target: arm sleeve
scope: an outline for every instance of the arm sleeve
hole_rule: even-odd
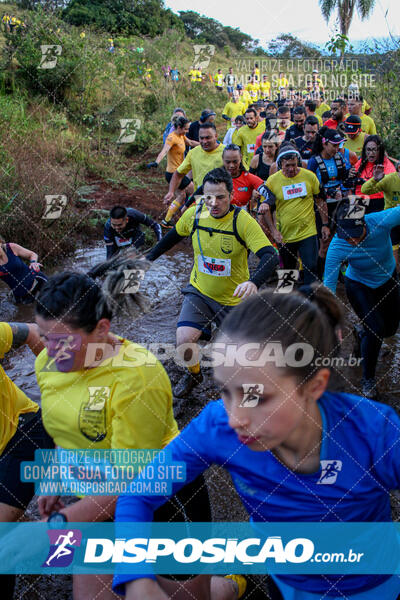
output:
[[[145,214],[131,207],[128,213],[128,214],[139,223],[148,226],[152,227],[154,223],[153,219]]]
[[[313,156],[308,161],[307,165],[307,169],[315,173],[317,173],[318,167],[318,165]]]
[[[113,244],[108,243],[107,245],[106,243],[106,259],[108,260],[114,255],[117,250],[117,246],[113,243]]]
[[[184,160],[181,164],[177,169],[177,173],[182,174],[186,175],[192,168],[191,161],[191,154],[192,150],[189,150],[189,151]],[[187,136],[190,140],[191,139],[189,135]]]
[[[378,480],[386,487],[388,492],[395,489],[400,489],[400,420],[398,415],[390,407],[384,406],[377,407],[378,413],[376,421],[376,435],[372,437],[376,442],[374,450],[373,463],[373,471]]]
[[[182,236],[178,234],[175,227],[166,234],[151,250],[146,256],[147,260],[152,261],[156,260],[160,256],[182,240],[186,236]]]
[[[164,448],[169,451],[173,461],[184,462],[186,466],[186,481],[173,484],[171,497],[181,488],[201,474],[215,461],[212,455],[213,444],[205,444],[204,440],[209,440],[211,431],[215,430],[215,425],[211,416],[214,402],[212,402],[170,443]],[[115,516],[116,530],[123,532],[123,522],[152,523],[154,511],[168,499],[164,496],[131,496],[120,496],[117,502]],[[120,574],[116,572],[113,583],[113,590],[120,594],[124,594],[125,584],[136,579],[142,578],[144,575]],[[154,575],[145,575],[155,579]]]
[[[377,213],[380,222],[379,224],[389,230],[396,226],[400,225],[400,206],[394,207]]]
[[[193,194],[193,195],[188,198],[185,203],[185,207],[190,207],[196,199],[196,196],[202,196],[203,194],[203,187],[202,185],[198,187]]]
[[[266,184],[263,184],[259,186],[258,191],[262,197],[263,198],[264,198],[263,202],[267,203],[270,206],[274,206],[276,202],[276,197],[272,191],[268,188]]]
[[[345,253],[340,250],[337,244],[338,238],[334,237],[332,241],[329,246],[326,258],[324,274],[323,281],[324,285],[330,289],[334,294],[336,291],[337,282],[340,268],[342,262],[346,257]]]
[[[382,180],[378,181],[376,181],[372,176],[372,178],[364,182],[361,187],[361,193],[366,194],[374,194],[378,192],[386,190],[385,189],[385,178],[384,176]]]
[[[268,247],[261,248],[256,254],[260,261],[254,274],[250,277],[250,281],[254,283],[258,288],[264,283],[268,281],[275,271],[276,267],[278,266],[279,262],[278,256],[276,250],[271,246],[266,246]]]

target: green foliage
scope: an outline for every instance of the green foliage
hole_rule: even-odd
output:
[[[335,55],[339,52],[342,57],[346,52],[353,52],[353,47],[350,42],[348,36],[341,33],[337,33],[324,45],[330,53]]]
[[[321,57],[321,53],[315,46],[303,42],[291,34],[280,34],[279,36],[271,41],[269,45],[269,53],[275,56],[286,59],[299,58],[317,58]]]
[[[246,50],[253,42],[251,36],[241,32],[238,28],[226,27],[214,19],[203,16],[193,11],[179,11],[179,15],[183,22],[186,34],[200,44],[213,44],[220,48],[229,45],[233,46],[237,50]]]
[[[343,36],[347,36],[350,28],[351,23],[356,8],[361,20],[363,20],[369,17],[375,5],[375,0],[319,0],[322,14],[326,21],[329,22],[331,16],[336,11],[338,24],[340,28],[340,32]]]
[[[84,27],[92,25],[113,33],[123,33],[129,35],[139,34],[154,37],[171,28],[184,30],[181,21],[171,10],[165,9],[163,0],[71,0],[63,12],[63,17],[68,23],[80,27]]]

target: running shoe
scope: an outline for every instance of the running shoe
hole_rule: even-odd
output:
[[[172,221],[167,221],[163,219],[161,222],[161,227],[163,227],[165,229],[170,229],[174,227],[174,223],[173,225]]]
[[[362,395],[366,398],[372,399],[375,400],[379,399],[379,393],[376,384],[376,380],[375,378],[367,379],[363,377],[362,380]]]
[[[174,396],[179,398],[183,398],[189,395],[192,390],[199,384],[203,381],[203,376],[201,372],[195,374],[187,371],[181,379],[174,389]]]

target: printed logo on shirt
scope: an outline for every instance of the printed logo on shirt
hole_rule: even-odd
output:
[[[102,441],[106,436],[106,402],[110,396],[111,387],[103,386],[93,386],[88,387],[89,397],[81,403],[79,417],[79,427],[82,434],[89,440],[97,442]]]
[[[307,190],[305,181],[298,183],[292,184],[282,187],[283,195],[284,200],[288,200],[300,197],[303,197],[307,195]]]
[[[205,274],[216,276],[231,276],[231,259],[220,259],[208,257],[204,257],[204,262],[202,257],[200,255],[198,258],[198,265],[199,271]]]
[[[250,153],[254,153],[255,149],[255,145],[254,143],[252,144],[247,144],[247,152]]]
[[[327,485],[334,484],[336,481],[339,473],[342,469],[342,461],[338,460],[320,460],[321,468],[321,474],[320,478],[317,482],[317,484],[323,484]]]
[[[221,238],[220,244],[221,250],[223,253],[228,254],[232,252],[233,248],[233,236],[227,235],[222,235]]]
[[[128,238],[119,237],[115,237],[115,242],[118,247],[122,247],[127,246],[132,244],[132,238],[126,239]]]
[[[238,191],[242,192],[246,192],[248,191],[248,187],[240,187],[239,186]]]

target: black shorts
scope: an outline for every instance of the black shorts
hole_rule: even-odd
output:
[[[181,190],[185,189],[191,182],[191,180],[185,175],[182,180],[180,185],[178,189]],[[167,172],[165,172],[165,177],[167,182],[170,183],[171,179],[172,179],[173,173]]]
[[[23,461],[34,461],[34,453],[36,449],[49,449],[54,448],[54,443],[52,439],[45,430],[41,419],[41,411],[34,413],[27,413],[20,415],[17,429],[15,433],[8,443],[0,457],[0,503],[4,503],[20,509],[25,510],[35,493],[34,488],[34,483],[26,482],[22,482],[20,476],[20,466]]]
[[[400,224],[399,226],[395,226],[391,231],[391,241],[393,246],[396,245],[400,244]]]
[[[185,295],[178,320],[177,327],[188,326],[198,329],[202,332],[201,339],[209,341],[211,338],[211,326],[213,322],[218,327],[233,306],[226,306],[222,305],[213,299],[204,295],[190,284],[181,292]]]

